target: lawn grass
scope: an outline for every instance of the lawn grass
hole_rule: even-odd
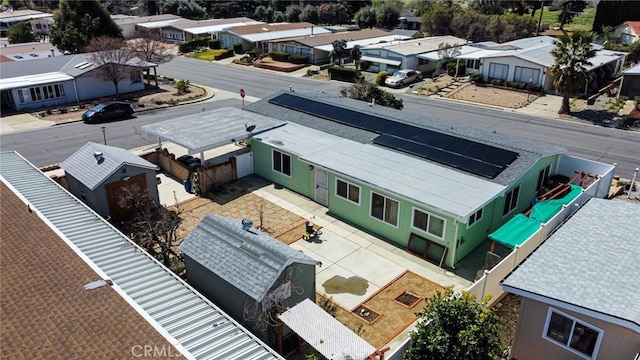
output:
[[[575,31],[580,30],[591,31],[596,12],[596,8],[588,8],[583,12],[575,16],[572,22],[564,26],[565,30],[570,31]],[[558,15],[561,11],[549,11],[546,6],[542,18],[542,23],[547,24],[551,27],[560,27],[560,22],[558,19]],[[539,18],[539,12],[536,13],[536,18]]]
[[[212,61],[215,60],[215,57],[223,54],[227,52],[227,50],[225,49],[209,49],[204,51],[196,53],[192,55],[189,55],[189,57],[208,61]]]

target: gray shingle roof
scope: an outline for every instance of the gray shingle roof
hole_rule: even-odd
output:
[[[453,123],[445,119],[423,114],[412,113],[405,110],[398,110],[382,106],[371,106],[366,102],[324,93],[297,91],[293,95],[339,106],[367,114],[379,116],[398,122],[445,133],[478,142],[518,152],[520,156],[495,178],[490,180],[501,185],[509,186],[514,183],[534,165],[540,158],[564,152],[564,148],[522,138],[493,132],[480,128]],[[245,109],[264,115],[290,122],[296,123],[338,136],[363,143],[371,143],[379,134],[348,126],[269,103],[269,100],[281,94],[281,92],[246,106]]]
[[[626,326],[640,333],[640,303],[638,299],[638,289],[640,285],[640,227],[637,222],[640,217],[640,204],[593,198],[578,211],[518,267],[502,281],[508,291],[525,292],[524,296],[531,295],[543,297],[544,301],[557,301],[607,316],[610,322],[621,319]]]
[[[257,230],[244,231],[240,220],[209,214],[201,221],[180,246],[182,252],[257,301],[261,301],[285,269],[290,265],[296,263],[318,265],[319,262],[273,238]]]
[[[90,189],[93,190],[106,179],[123,166],[128,165],[149,169],[156,170],[157,166],[138,156],[133,154],[125,149],[89,142],[61,163],[60,166],[68,173]],[[95,152],[102,152],[104,160],[100,162],[96,161]]]

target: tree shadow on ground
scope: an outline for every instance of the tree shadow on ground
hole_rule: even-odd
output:
[[[617,112],[615,112],[608,110],[584,109],[584,110],[577,112],[572,112],[569,116],[579,120],[586,121],[596,125],[607,127],[622,127],[624,122],[624,117],[620,116]]]

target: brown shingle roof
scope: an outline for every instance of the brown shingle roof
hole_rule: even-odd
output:
[[[243,35],[260,33],[278,31],[298,29],[314,27],[318,27],[319,26],[310,23],[304,22],[299,23],[277,24],[260,24],[254,25],[240,26],[228,29],[228,31],[233,33],[237,35]]]
[[[627,21],[626,23],[628,24],[630,28],[634,31],[636,35],[640,36],[640,21]]]
[[[350,41],[387,36],[393,34],[379,29],[362,29],[364,30],[342,32],[327,34],[322,34],[311,37],[307,36],[276,40],[273,42],[282,41],[293,41],[311,47],[330,44],[336,40],[341,40]]]
[[[164,357],[176,357],[179,352],[145,320],[111,287],[105,286],[91,290],[84,290],[83,285],[101,279],[82,259],[35,214],[27,211],[27,207],[4,183],[0,183],[0,266],[0,334],[0,359],[135,359],[143,350],[140,346],[156,346],[159,351],[165,350]]]

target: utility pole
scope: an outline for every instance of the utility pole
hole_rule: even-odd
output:
[[[544,2],[545,1],[541,0],[540,13],[538,25],[536,31],[536,36],[539,36],[539,34],[541,23],[544,6]]]

